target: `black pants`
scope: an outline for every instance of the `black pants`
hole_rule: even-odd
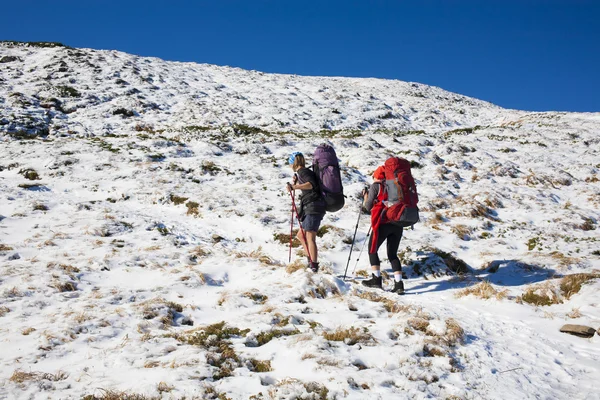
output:
[[[369,253],[369,258],[371,265],[380,266],[380,260],[378,256],[377,251],[385,240],[387,243],[387,255],[394,272],[401,272],[401,264],[397,254],[400,242],[403,232],[403,228],[392,224],[383,224],[379,226],[377,245],[376,249],[374,253]],[[371,235],[369,241],[369,251],[372,246],[373,235]]]

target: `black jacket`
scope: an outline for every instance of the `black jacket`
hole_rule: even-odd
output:
[[[301,168],[296,173],[299,185],[310,181],[312,189],[301,191],[300,200],[301,205],[299,213],[301,218],[305,215],[312,214],[312,215],[325,214],[325,202],[320,190],[317,178],[314,172],[307,168]]]

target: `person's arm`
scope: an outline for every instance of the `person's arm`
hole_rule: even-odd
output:
[[[363,206],[366,210],[366,211],[370,212],[377,197],[379,192],[379,185],[374,183],[370,187],[368,193],[365,193],[364,198]]]
[[[298,183],[298,177],[299,176],[295,175],[292,184],[288,184],[288,191],[297,190],[310,190],[314,187],[310,181],[307,181],[303,183]]]
[[[293,190],[311,190],[313,187],[314,186],[310,183],[312,182],[304,182],[306,183],[298,184],[299,183],[292,185],[291,186]]]

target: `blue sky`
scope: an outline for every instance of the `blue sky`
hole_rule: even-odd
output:
[[[373,0],[239,1],[218,0],[208,1],[71,1],[13,0],[1,6],[0,40],[41,41],[57,41],[75,47],[119,50],[134,54],[178,61],[189,61],[232,66],[261,71],[304,75],[372,77],[418,82],[489,101],[504,107],[536,111],[600,111],[600,0],[580,0],[460,1],[456,0],[384,1]]]

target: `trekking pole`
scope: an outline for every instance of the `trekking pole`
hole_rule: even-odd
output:
[[[293,191],[290,191],[290,195],[292,200],[292,207],[296,215],[296,217],[299,223],[299,228],[305,243],[306,249],[308,256],[309,259],[312,263],[312,258],[310,254],[309,246],[307,241],[305,232],[301,225],[300,220],[295,202]]]
[[[368,241],[370,234],[372,230],[372,227],[370,227],[368,232],[367,235],[366,239],[363,243],[363,245],[360,252],[355,264],[355,266],[352,272],[352,275],[354,275],[355,271],[361,256],[365,246]]]
[[[343,280],[344,282],[345,280],[350,261],[356,235],[361,215],[362,208],[362,204],[361,202],[359,209],[358,218],[356,224],[354,233],[348,258],[347,265],[344,273]]]
[[[293,234],[294,214],[294,207],[292,202],[291,215],[290,233],[289,252],[289,258],[288,263],[292,262],[291,261],[292,246],[293,238]]]

